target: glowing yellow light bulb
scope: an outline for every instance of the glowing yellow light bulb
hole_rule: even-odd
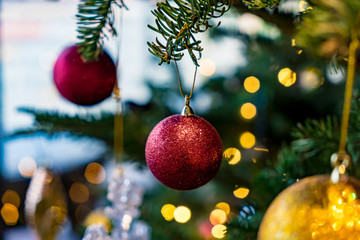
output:
[[[240,109],[240,113],[243,118],[247,119],[251,119],[255,116],[257,111],[255,106],[251,103],[246,103],[242,105]]]
[[[2,200],[3,204],[8,203],[12,204],[17,207],[19,207],[20,203],[20,197],[18,193],[12,190],[6,190],[2,197]]]
[[[284,68],[280,70],[278,74],[278,81],[283,85],[286,87],[290,87],[292,85],[296,82],[296,73],[294,72],[289,68]]]
[[[227,160],[229,164],[234,165],[238,163],[241,159],[241,153],[238,149],[234,148],[228,148],[224,151],[223,155],[225,159],[226,160]]]
[[[175,221],[179,222],[180,223],[185,223],[190,220],[191,216],[191,212],[190,209],[184,206],[180,206],[175,209],[174,214]]]
[[[161,212],[162,216],[166,219],[164,220],[170,221],[174,219],[174,212],[176,208],[174,205],[171,204],[167,204],[162,207]]]
[[[102,183],[105,179],[106,177],[106,173],[104,168],[101,164],[94,162],[91,163],[87,165],[89,166],[86,167],[84,175],[87,180],[89,183],[98,184]]]
[[[216,225],[225,223],[227,219],[226,213],[222,210],[220,209],[216,209],[212,211],[210,215],[209,219],[212,225]]]
[[[233,193],[235,196],[236,197],[242,199],[247,197],[249,193],[249,189],[247,188],[240,188],[236,189]]]
[[[252,76],[248,77],[247,77],[244,82],[244,86],[245,90],[249,92],[250,93],[254,93],[259,90],[260,86],[260,82],[256,77]]]
[[[6,225],[16,225],[17,222],[19,218],[19,213],[17,207],[12,204],[8,203],[5,203],[1,209],[0,213]]]
[[[240,143],[243,148],[250,148],[254,146],[255,145],[256,139],[254,135],[252,133],[248,132],[244,132],[240,137]]]
[[[230,208],[229,204],[228,204],[224,202],[222,202],[218,203],[215,207],[216,209],[220,209],[224,211],[226,214],[227,216],[230,212]]]
[[[221,224],[217,224],[219,225],[215,225],[212,229],[211,232],[213,236],[214,237],[220,239],[225,237],[226,231],[226,226]]]

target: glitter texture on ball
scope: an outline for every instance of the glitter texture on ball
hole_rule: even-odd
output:
[[[258,240],[335,240],[344,239],[351,240],[360,239],[360,202],[359,198],[360,190],[360,182],[353,178],[345,178],[337,184],[331,183],[330,176],[324,175],[317,175],[306,178],[292,185],[279,194],[271,204],[264,217],[261,224],[258,235]]]
[[[179,190],[189,190],[197,188],[209,182],[216,174],[220,166],[222,158],[222,143],[219,135],[213,126],[203,118],[194,115],[186,117],[181,115],[173,115],[158,123],[151,132],[148,138],[146,145],[145,154],[148,167],[156,178],[165,185],[171,188]]]

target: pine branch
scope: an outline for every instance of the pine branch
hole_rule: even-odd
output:
[[[243,3],[246,4],[247,7],[251,9],[255,9],[270,8],[274,8],[280,4],[281,0],[243,0]]]
[[[304,14],[301,24],[298,25],[298,32],[296,38],[297,45],[308,48],[308,50],[316,56],[323,58],[331,59],[335,56],[340,59],[346,58],[348,52],[348,48],[351,38],[351,34],[354,30],[359,38],[360,36],[360,1],[346,0],[318,0],[313,2],[313,9]]]
[[[165,39],[165,43],[162,43],[157,37],[155,42],[148,42],[149,50],[152,54],[160,59],[159,66],[164,62],[169,63],[173,61],[181,60],[184,54],[182,52],[187,50],[194,64],[198,66],[198,59],[195,54],[197,51],[200,59],[202,48],[200,45],[201,41],[195,39],[194,33],[204,32],[208,29],[218,27],[220,23],[213,25],[209,22],[210,19],[220,17],[230,8],[231,0],[175,0],[171,3],[167,0],[164,2],[157,2],[157,9],[153,10],[152,14],[156,17],[155,22],[156,26],[147,25],[149,28],[159,34]]]
[[[114,27],[114,17],[112,11],[112,6],[116,6],[121,8],[124,7],[126,8],[122,0],[80,0],[78,7],[78,13],[76,16],[78,21],[77,24],[78,39],[81,41],[77,44],[80,46],[80,52],[85,60],[86,61],[96,60],[98,56],[102,49],[104,41],[104,38],[108,38],[112,36],[116,36],[116,31]]]
[[[30,114],[35,117],[34,126],[27,129],[19,130],[10,136],[11,137],[22,135],[28,135],[33,134],[39,132],[44,132],[48,134],[52,134],[60,132],[71,132],[73,135],[94,137],[103,140],[109,144],[112,144],[113,138],[113,114],[109,113],[102,113],[101,117],[94,115],[89,114],[84,116],[78,115],[72,116],[74,115],[65,114],[54,111],[41,110],[29,108],[19,108],[18,111]]]
[[[263,19],[265,22],[276,25],[283,33],[285,33],[290,36],[293,36],[296,30],[294,22],[294,16],[292,13],[288,13],[280,12],[277,8],[270,12],[263,8],[262,9],[256,8],[250,8],[246,6],[243,2],[239,1],[234,1],[233,5],[239,12],[243,13],[247,13],[247,12],[255,15]]]
[[[251,205],[244,205],[239,212],[239,216],[233,216],[227,224],[227,229],[228,233],[226,235],[226,239],[247,240],[249,240],[256,239],[258,228],[260,224],[262,216],[262,214],[257,213],[255,208]]]

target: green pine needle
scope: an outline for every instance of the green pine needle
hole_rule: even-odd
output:
[[[78,39],[81,41],[78,44],[81,50],[79,50],[83,57],[85,61],[89,61],[97,59],[98,56],[102,50],[104,38],[108,38],[111,36],[116,36],[116,31],[113,25],[114,23],[114,17],[112,11],[112,6],[123,8],[121,7],[126,7],[122,0],[80,0],[78,7],[78,13],[76,16],[78,21],[77,24]]]
[[[148,42],[149,51],[155,56],[160,58],[159,66],[164,62],[169,63],[172,61],[177,61],[182,59],[183,55],[183,51],[187,51],[195,65],[198,66],[198,60],[201,56],[201,52],[203,49],[200,45],[201,41],[195,39],[194,33],[204,32],[208,29],[218,27],[220,23],[213,25],[209,22],[210,19],[220,17],[230,8],[231,0],[176,0],[170,1],[166,0],[163,2],[157,2],[157,9],[153,10],[152,14],[156,17],[155,22],[155,26],[148,25],[149,28],[162,36],[166,43],[161,42],[157,37],[154,42]],[[195,53],[199,54],[198,58]]]

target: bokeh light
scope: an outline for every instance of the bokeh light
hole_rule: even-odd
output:
[[[345,174],[346,170],[346,166],[343,164],[342,163],[339,167],[339,174]]]
[[[209,221],[205,220],[204,220],[199,224],[198,229],[199,235],[204,239],[210,239],[212,238],[212,234],[211,231],[213,227]]]
[[[250,148],[254,146],[255,145],[256,139],[254,135],[252,133],[248,132],[244,132],[240,137],[240,143],[243,148]]]
[[[93,211],[89,213],[85,219],[83,224],[86,228],[87,227],[93,224],[101,224],[105,227],[108,232],[111,230],[111,226],[112,226],[110,218],[103,213],[105,212],[99,211]]]
[[[3,219],[6,225],[13,226],[11,225],[16,225],[16,224],[18,221],[19,217],[19,213],[17,207],[14,205],[9,203],[5,203],[2,207],[0,212]]]
[[[219,225],[215,225],[212,229],[211,232],[213,236],[214,237],[220,239],[224,238],[226,233],[226,226],[221,224],[217,224]]]
[[[284,68],[280,70],[278,74],[278,81],[283,85],[286,87],[289,87],[293,85],[296,81],[296,73],[294,72],[289,68]]]
[[[251,77],[247,77],[244,82],[244,86],[245,90],[249,92],[250,93],[254,93],[258,91],[260,87],[260,81],[258,80],[259,79],[253,76],[249,76]]]
[[[255,105],[254,105],[251,103],[246,103],[242,105],[240,109],[240,113],[243,118],[247,119],[251,119],[256,116],[257,111]]]
[[[307,1],[303,0],[301,0],[299,3],[299,10],[300,12],[304,12],[312,9],[312,8]]]
[[[89,183],[98,184],[102,183],[105,179],[106,177],[106,173],[104,168],[101,164],[94,162],[91,163],[87,165],[89,166],[86,167],[84,175],[87,180]]]
[[[166,219],[164,220],[170,221],[174,219],[174,212],[176,208],[174,205],[171,204],[167,204],[162,207],[161,212],[162,216]]]
[[[80,182],[76,182],[72,184],[69,190],[69,195],[71,200],[76,203],[81,203],[86,202],[89,198],[89,191],[86,185]]]
[[[191,213],[190,209],[184,206],[180,206],[176,208],[174,212],[174,217],[177,222],[181,223],[185,223],[189,221],[191,217]]]
[[[307,90],[311,90],[317,88],[324,83],[324,78],[322,78],[320,69],[312,68],[302,71],[300,77],[300,85],[303,89]]]
[[[199,72],[204,76],[208,77],[212,76],[215,72],[216,70],[216,66],[213,60],[206,58],[207,59],[203,59],[200,61],[199,62],[200,67],[199,68]]]
[[[239,188],[237,189],[233,192],[233,193],[235,197],[242,199],[247,197],[249,193],[249,189],[247,188]]]
[[[340,66],[336,66],[336,67],[332,65],[329,65],[327,68],[326,74],[327,78],[330,82],[334,84],[338,84],[344,81],[345,79],[345,72],[346,72],[344,68]]]
[[[230,212],[230,208],[229,204],[224,202],[222,202],[218,203],[215,207],[215,209],[219,209],[223,210],[226,214],[227,216]]]
[[[216,209],[212,211],[210,215],[209,219],[212,225],[216,225],[225,223],[227,219],[227,215],[226,214],[223,210],[219,209]]]
[[[31,178],[35,171],[36,171],[37,167],[37,165],[34,159],[30,157],[26,156],[28,157],[23,157],[20,161],[18,165],[18,169],[21,175],[26,178]]]
[[[2,197],[2,203],[5,204],[5,203],[9,203],[17,207],[17,209],[20,205],[20,197],[18,193],[13,190],[6,190]]]
[[[229,164],[234,165],[238,163],[241,159],[241,153],[238,149],[234,148],[228,148],[224,151],[223,155],[224,159],[228,161]]]

